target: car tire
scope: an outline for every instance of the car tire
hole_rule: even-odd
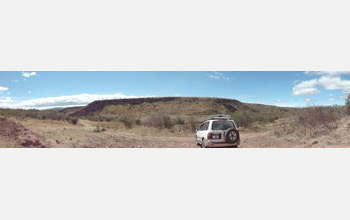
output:
[[[200,148],[206,148],[206,147],[203,139],[202,142],[200,146],[202,147]]]
[[[198,141],[197,135],[196,137],[196,144],[197,146],[201,146],[201,145]]]
[[[239,138],[239,134],[238,130],[234,129],[235,128],[232,128],[228,129],[225,133],[225,138],[227,143],[236,143],[238,142],[240,137]]]

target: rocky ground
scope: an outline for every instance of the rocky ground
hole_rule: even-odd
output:
[[[11,147],[29,147],[44,148],[51,147],[44,139],[44,138],[38,135],[30,130],[19,124],[2,116],[0,116],[0,146]]]
[[[73,125],[63,121],[39,120],[32,119],[24,120],[20,120],[14,119],[14,121],[0,116],[0,147],[45,147],[68,148],[88,148],[92,147],[99,148],[198,148],[195,143],[195,134],[177,137],[170,133],[163,133],[159,136],[154,136],[154,133],[150,133],[133,130],[120,130],[106,129],[102,132],[94,132],[95,126],[88,121],[80,120],[78,125]],[[350,117],[345,117],[339,123],[338,128],[316,138],[304,139],[292,134],[278,137],[274,134],[275,125],[271,124],[256,131],[241,130],[241,148],[304,148],[341,147],[350,147]]]

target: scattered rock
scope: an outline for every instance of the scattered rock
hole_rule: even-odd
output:
[[[57,142],[55,143],[60,144],[60,141],[58,140],[55,141]]]
[[[318,144],[319,142],[318,141],[314,141],[313,143],[312,141],[312,145]]]
[[[285,140],[283,141],[290,142],[292,139],[291,138],[287,137],[283,139]]]

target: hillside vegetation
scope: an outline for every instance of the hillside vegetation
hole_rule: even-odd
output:
[[[122,119],[126,117],[132,117],[140,123],[145,122],[156,115],[165,115],[175,120],[180,117],[184,119],[185,123],[193,120],[197,123],[201,122],[208,116],[214,114],[229,114],[235,119],[239,126],[247,126],[254,122],[259,122],[263,123],[272,122],[278,119],[295,113],[299,109],[293,108],[282,108],[274,106],[255,104],[251,104],[243,103],[237,100],[217,98],[203,98],[181,97],[166,97],[162,98],[144,98],[126,99],[110,100],[96,101],[91,103],[85,107],[69,115],[72,117],[78,117],[95,121],[112,121],[118,119]]]
[[[42,120],[67,121],[74,125],[80,120],[95,122],[94,132],[102,132],[108,129],[119,129],[122,127],[126,129],[132,129],[137,126],[139,131],[150,127],[160,130],[167,129],[173,133],[187,130],[193,132],[207,116],[215,114],[226,114],[231,115],[239,127],[256,131],[270,123],[274,123],[274,134],[279,137],[295,135],[299,137],[305,136],[314,137],[325,134],[329,131],[336,129],[337,122],[346,115],[349,108],[336,106],[331,107],[313,106],[305,108],[292,108],[271,106],[267,105],[243,103],[237,100],[231,99],[215,98],[181,97],[167,97],[155,98],[142,98],[109,100],[95,101],[84,107],[75,107],[58,110],[51,110],[41,111],[37,110],[5,109],[0,109],[0,115],[7,117],[17,118],[21,119],[30,118]]]
[[[62,109],[44,110],[0,109],[0,114],[20,125],[24,126],[23,130],[29,129],[47,140],[50,146],[57,147],[162,147],[195,147],[194,139],[195,129],[211,114],[227,114],[231,115],[240,129],[242,137],[242,147],[300,147],[347,146],[350,140],[350,98],[344,106],[312,106],[304,108],[289,108],[255,104],[250,104],[231,99],[214,98],[166,97],[164,98],[148,98],[126,99],[95,101],[84,107],[77,107]],[[5,131],[0,136],[0,147],[23,145],[17,136],[13,136],[13,132],[5,133],[10,130],[4,126]]]

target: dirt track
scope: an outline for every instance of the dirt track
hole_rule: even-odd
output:
[[[136,134],[131,130],[119,130],[107,129],[103,132],[94,132],[95,127],[90,125],[89,122],[81,120],[78,125],[72,125],[66,122],[46,120],[16,120],[17,124],[13,121],[0,116],[0,147],[45,147],[68,148],[88,148],[92,147],[97,148],[199,148],[195,142],[195,134],[187,137],[169,137],[167,133],[163,136],[155,137],[151,135],[143,133]],[[349,138],[346,138],[350,130],[350,116],[342,122],[338,129],[326,136],[305,141],[301,140],[294,136],[282,137],[279,138],[273,135],[273,127],[267,127],[261,132],[241,132],[241,143],[240,148],[308,148],[331,147],[349,147]]]

